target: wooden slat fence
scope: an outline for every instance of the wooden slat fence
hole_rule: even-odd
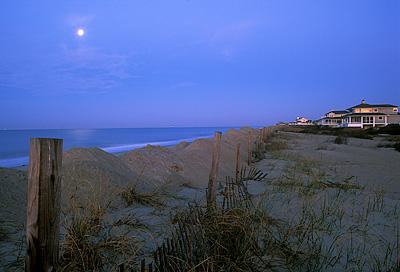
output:
[[[154,254],[154,258],[156,271],[207,271],[211,265],[207,260],[207,252],[208,246],[206,238],[204,222],[205,222],[205,212],[199,207],[191,207],[182,214],[177,220],[177,224],[171,238],[166,240],[167,241],[158,247]]]
[[[196,205],[195,207],[190,207],[179,216],[176,220],[177,222],[172,236],[156,249],[153,256],[154,263],[146,265],[143,260],[141,264],[140,272],[167,271],[212,271],[212,261],[207,254],[210,245],[207,236],[206,230],[207,214],[205,209]],[[227,213],[229,210],[247,207],[248,208],[253,205],[250,198],[247,190],[247,186],[243,181],[250,180],[261,180],[267,175],[256,169],[252,168],[248,171],[246,167],[242,167],[240,174],[240,181],[236,182],[234,178],[226,177],[225,187],[223,192],[218,195],[217,202],[221,205],[219,212],[221,214]]]

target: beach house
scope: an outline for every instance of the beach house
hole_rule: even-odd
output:
[[[296,121],[288,123],[288,125],[293,126],[300,126],[313,125],[313,124],[312,120],[307,119],[307,118],[302,117],[298,117],[297,116]]]
[[[312,125],[312,120],[306,119],[308,118],[301,117],[297,117],[295,122],[297,126],[298,125]]]
[[[323,116],[322,115],[320,124],[326,126],[337,127],[341,125],[343,121],[343,116],[344,116],[350,113],[346,110],[335,111],[332,109],[331,111],[325,114],[325,116]]]
[[[398,106],[393,105],[389,104],[368,104],[362,99],[362,103],[347,109],[348,113],[342,116],[341,124],[338,126],[349,127],[354,127],[367,128],[384,126],[390,124],[400,124],[400,115],[398,110]]]

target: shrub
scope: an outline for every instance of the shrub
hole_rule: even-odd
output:
[[[400,124],[390,124],[384,127],[379,128],[379,133],[383,134],[396,135],[400,135]]]
[[[337,136],[334,141],[335,144],[347,144],[347,137]]]
[[[380,144],[376,147],[390,148],[394,148],[396,151],[400,152],[400,143],[398,143],[392,144],[389,143],[385,144]]]

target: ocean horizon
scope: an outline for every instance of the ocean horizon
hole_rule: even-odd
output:
[[[215,131],[220,131],[225,134],[230,128],[239,129],[241,127],[169,127],[165,128],[112,128],[90,129],[46,129],[24,130],[0,130],[0,167],[17,167],[29,164],[29,148],[30,138],[52,138],[63,139],[63,151],[73,148],[78,147],[86,148],[91,147],[96,147],[110,153],[126,152],[135,149],[143,147],[149,144],[163,146],[175,145],[183,141],[190,142],[200,138],[210,138],[214,136]]]

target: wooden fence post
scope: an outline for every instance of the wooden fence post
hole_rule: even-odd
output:
[[[265,142],[266,136],[266,127],[263,127],[262,130],[262,141]]]
[[[251,132],[249,132],[248,143],[248,165],[250,168],[252,159],[251,156],[252,158],[251,142]]]
[[[264,143],[266,143],[269,137],[269,128],[268,127],[264,127],[264,140],[263,138]]]
[[[214,208],[216,207],[216,184],[218,168],[220,151],[221,132],[215,132],[214,143],[214,148],[212,162],[212,166],[211,171],[209,177],[209,181],[207,193],[207,209]]]
[[[25,266],[25,271],[58,271],[59,247],[60,204],[61,188],[62,150],[63,139],[30,138],[30,154],[29,163],[28,186],[27,219],[27,225],[26,234],[27,244]]]
[[[238,142],[237,149],[237,153],[236,168],[236,182],[239,182],[240,168],[240,148],[241,144],[239,143]]]

